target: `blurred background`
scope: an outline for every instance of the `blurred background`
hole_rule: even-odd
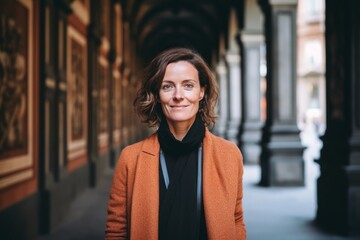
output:
[[[0,239],[104,239],[107,202],[113,171],[122,148],[149,135],[155,129],[147,129],[133,112],[132,103],[140,83],[143,69],[154,56],[165,49],[178,46],[193,48],[204,57],[217,79],[220,90],[217,124],[210,131],[237,144],[244,155],[244,214],[249,239],[360,239],[360,1],[348,0],[99,0],[0,0]]]

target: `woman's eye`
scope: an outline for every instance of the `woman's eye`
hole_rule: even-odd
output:
[[[171,88],[171,85],[169,84],[164,84],[162,87],[163,90],[166,90]]]
[[[189,83],[184,85],[186,86],[184,87],[189,88],[193,88],[194,86],[194,85]]]

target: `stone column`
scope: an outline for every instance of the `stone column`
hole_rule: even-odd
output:
[[[323,146],[319,161],[321,173],[317,183],[317,222],[324,227],[339,234],[360,236],[360,120],[360,97],[359,93],[360,87],[360,60],[359,56],[360,50],[360,2],[356,0],[348,1],[326,1],[326,82],[327,128],[323,138]]]
[[[120,31],[119,21],[121,17],[119,13],[121,8],[120,2],[116,1],[112,1],[110,9],[110,45],[110,50],[108,56],[109,61],[110,65],[109,70],[109,110],[109,135],[110,157],[110,167],[113,168],[116,166],[116,162],[118,158],[118,151],[117,146],[114,140],[115,138],[115,130],[117,125],[115,121],[117,119],[116,116],[118,113],[116,110],[116,102],[117,91],[119,91],[118,86],[116,83],[117,80],[115,76],[119,74],[119,65],[121,57],[118,54],[120,50],[116,47],[120,44],[116,42],[121,40],[117,36],[118,31]]]
[[[90,9],[90,23],[88,29],[88,95],[89,100],[88,115],[88,152],[89,156],[90,178],[90,185],[95,187],[97,178],[97,164],[99,157],[98,127],[99,117],[98,107],[99,103],[99,83],[100,75],[98,63],[98,50],[100,46],[101,42],[101,20],[100,15],[101,11],[99,11],[100,7],[100,3],[96,1],[92,1]]]
[[[296,16],[297,0],[271,0],[262,2],[267,22],[266,33],[268,61],[267,86],[267,117],[263,133],[261,160],[261,169],[262,171],[260,184],[266,186],[275,185],[279,186],[290,185],[304,185],[304,174],[303,147],[302,147],[297,126],[296,117]]]
[[[245,7],[244,27],[240,34],[242,46],[241,56],[243,65],[242,64],[243,73],[242,77],[243,89],[243,113],[242,120],[243,124],[242,133],[240,137],[240,148],[241,148],[245,163],[258,164],[261,151],[261,140],[263,123],[261,119],[261,109],[260,105],[261,97],[261,91],[260,84],[261,80],[260,71],[260,60],[261,56],[260,51],[261,47],[264,43],[262,14],[256,0],[246,0]]]
[[[229,78],[228,93],[229,91],[229,116],[227,130],[227,139],[228,139],[238,145],[238,139],[241,121],[241,86],[240,63],[240,56],[238,52],[234,51],[231,51],[226,54],[226,60],[228,64]]]
[[[221,57],[216,69],[217,74],[218,78],[219,88],[219,117],[216,124],[216,130],[218,135],[223,138],[226,138],[226,125],[228,117],[228,109],[229,105],[228,96],[228,75],[226,65],[224,60],[223,57]]]
[[[58,26],[58,31],[57,35],[58,55],[57,65],[58,91],[58,112],[55,116],[57,119],[56,127],[57,133],[56,139],[58,140],[57,148],[56,152],[58,157],[58,162],[57,166],[58,170],[56,178],[59,180],[66,178],[68,173],[67,168],[67,153],[68,149],[67,144],[67,124],[66,122],[67,110],[66,106],[67,102],[67,84],[66,69],[67,35],[68,17],[71,12],[70,6],[63,2],[60,1],[56,2]]]

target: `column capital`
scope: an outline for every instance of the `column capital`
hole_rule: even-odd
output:
[[[269,4],[273,6],[289,5],[297,5],[298,1],[299,0],[269,0]]]

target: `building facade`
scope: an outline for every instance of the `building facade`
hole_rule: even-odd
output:
[[[298,0],[298,7],[297,29],[298,39],[298,64],[297,68],[298,86],[297,85],[298,119],[299,127],[304,128],[309,124],[313,124],[319,134],[323,133],[325,129],[326,121],[325,72],[325,1],[321,0]]]

